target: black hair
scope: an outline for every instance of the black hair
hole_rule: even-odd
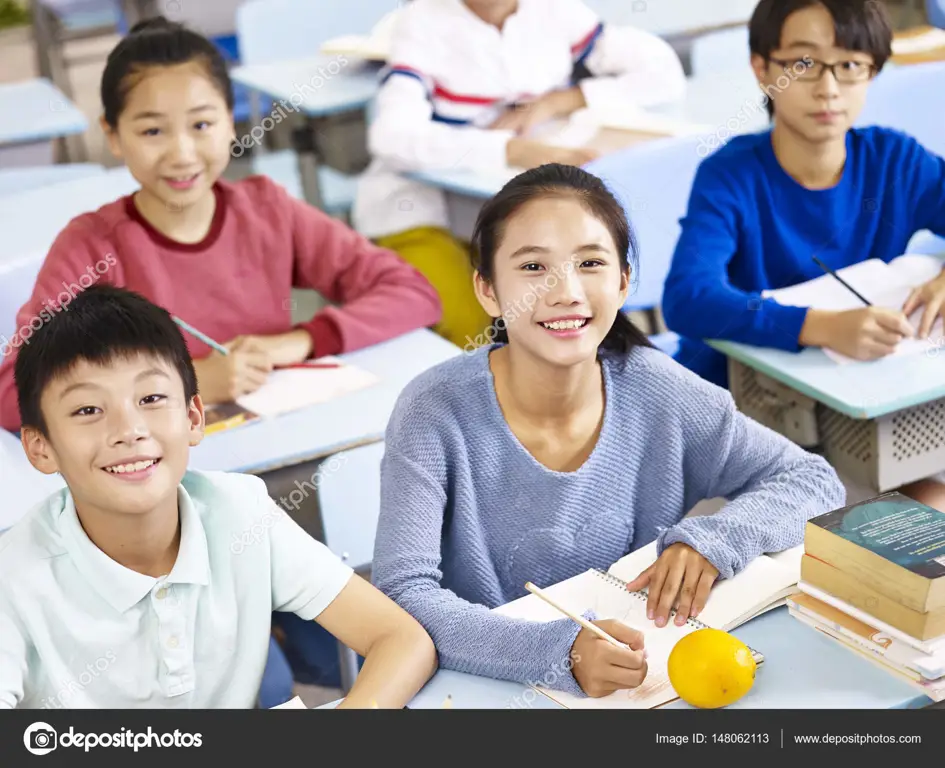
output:
[[[234,103],[233,89],[226,62],[221,52],[210,40],[178,23],[159,16],[137,23],[109,54],[101,81],[100,93],[106,122],[113,130],[124,107],[127,95],[136,81],[135,76],[149,67],[178,65],[198,61],[204,66],[209,77],[223,95],[229,110],[233,111]]]
[[[788,17],[798,11],[814,6],[823,6],[833,18],[836,46],[844,49],[866,53],[872,56],[874,63],[874,72],[879,73],[892,54],[892,27],[890,18],[884,3],[879,0],[760,0],[754,11],[749,24],[749,46],[751,54],[759,55],[767,62],[772,52],[780,47],[783,27]],[[774,106],[770,98],[765,101],[769,116],[774,114]]]
[[[633,232],[623,207],[599,178],[578,167],[553,163],[522,172],[510,181],[483,206],[477,219],[471,241],[473,265],[486,282],[493,282],[495,254],[503,237],[507,222],[523,205],[537,199],[552,197],[570,197],[578,201],[607,227],[614,241],[622,270],[634,272],[638,259],[638,250]],[[624,354],[639,346],[653,347],[644,333],[633,324],[625,313],[618,311],[613,323],[601,344],[602,350]],[[497,323],[493,327],[493,339],[503,343],[508,341],[507,331]]]
[[[47,321],[21,343],[15,363],[14,372],[22,426],[35,428],[48,437],[47,426],[40,407],[41,397],[51,380],[68,372],[81,360],[104,366],[116,359],[146,354],[165,360],[177,370],[183,382],[184,393],[188,404],[198,392],[196,374],[186,342],[179,328],[167,311],[134,292],[105,284],[95,284],[85,289],[70,302],[61,304],[56,311],[43,310],[39,319]]]

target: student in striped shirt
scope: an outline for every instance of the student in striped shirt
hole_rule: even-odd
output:
[[[356,229],[382,246],[391,249],[424,274],[438,292],[445,314],[435,330],[460,346],[475,345],[490,322],[474,296],[467,246],[450,233],[443,191],[406,178],[401,172],[437,169],[480,171],[508,166],[527,168],[553,162],[580,166],[594,158],[588,150],[553,147],[528,136],[529,130],[550,119],[566,117],[584,106],[593,109],[621,102],[647,106],[680,99],[686,84],[679,58],[665,41],[635,28],[607,26],[580,0],[415,0],[400,13],[369,139],[374,160],[362,179],[353,214]]]

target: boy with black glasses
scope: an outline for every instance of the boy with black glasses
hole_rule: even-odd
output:
[[[891,353],[905,336],[926,336],[945,305],[945,273],[915,291],[900,312],[871,306],[840,313],[780,305],[761,292],[797,284],[824,274],[813,257],[835,270],[872,258],[888,261],[904,253],[911,236],[923,228],[945,236],[945,161],[900,132],[877,127],[851,128],[862,108],[869,84],[891,55],[892,30],[883,4],[874,0],[761,0],[750,22],[751,63],[773,119],[771,130],[735,138],[700,164],[665,289],[663,309],[668,326],[684,337],[676,358],[692,370],[723,387],[727,382],[725,358],[701,340],[724,339],[793,351],[809,346],[830,348],[858,360],[876,359]],[[924,305],[920,323],[914,329],[906,317]]]

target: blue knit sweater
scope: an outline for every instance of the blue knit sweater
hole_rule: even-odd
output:
[[[511,432],[498,406],[486,347],[443,363],[418,377],[402,393],[389,424],[382,470],[382,499],[373,566],[374,583],[425,626],[437,647],[441,667],[495,678],[525,682],[541,680],[556,665],[564,669],[579,627],[568,619],[541,624],[489,614],[489,609],[523,596],[526,580],[549,586],[593,567],[605,569],[629,552],[658,539],[658,551],[675,542],[686,542],[710,560],[723,578],[732,576],[759,554],[786,549],[802,542],[805,520],[843,505],[846,493],[830,465],[737,412],[728,392],[703,380],[659,351],[639,347],[626,356],[602,356],[606,410],[597,445],[582,467],[572,472],[551,471],[534,459]],[[716,515],[682,518],[701,499],[723,497],[731,501]],[[582,694],[571,673],[558,678],[557,687]]]

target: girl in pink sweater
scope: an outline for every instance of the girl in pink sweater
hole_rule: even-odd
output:
[[[17,330],[0,367],[0,426],[15,431],[20,423],[12,370],[16,352],[52,311],[67,311],[70,300],[88,285],[103,281],[135,290],[226,346],[232,354],[222,355],[195,338],[187,338],[205,403],[226,402],[260,387],[273,367],[357,349],[439,321],[442,313],[437,294],[423,276],[394,253],[377,246],[319,210],[293,198],[267,177],[255,176],[234,184],[221,179],[235,139],[232,89],[224,61],[212,43],[196,33],[160,18],[138,24],[109,56],[100,87],[104,113],[101,121],[113,155],[122,159],[141,186],[140,191],[72,220],[54,242],[40,271],[31,298],[17,315]],[[310,322],[294,325],[291,319],[291,288],[314,289],[335,305],[320,310]]]

